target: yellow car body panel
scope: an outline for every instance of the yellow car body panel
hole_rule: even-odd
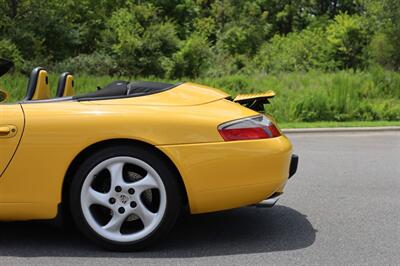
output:
[[[20,105],[16,104],[17,105],[4,105],[0,107],[0,164],[0,178],[4,171],[11,160],[18,146],[19,142],[21,138],[24,127],[24,118],[22,109]]]
[[[9,105],[15,108],[22,107],[25,117],[25,128],[21,118],[11,118],[11,121],[0,117],[0,127],[4,124],[16,124],[22,137],[17,150],[6,170],[0,178],[0,220],[9,220],[51,219],[57,215],[57,208],[62,199],[62,187],[68,168],[76,157],[85,149],[99,142],[117,139],[138,140],[152,145],[164,153],[176,166],[183,180],[187,195],[191,212],[198,213],[232,208],[256,203],[282,188],[288,177],[291,148],[290,142],[283,136],[277,138],[260,140],[224,142],[217,129],[218,125],[235,119],[257,115],[256,112],[225,99],[228,95],[220,91],[196,84],[185,83],[170,90],[146,96],[109,100],[83,101],[37,102]],[[0,105],[0,112],[8,109],[7,105]],[[4,139],[0,138],[0,143],[3,152]]]
[[[174,160],[184,179],[189,196],[190,205],[192,214],[233,208],[253,204],[261,201],[279,190],[286,182],[288,178],[290,157],[291,157],[291,145],[286,137],[282,136],[277,138],[246,141],[239,141],[183,145],[172,145],[160,147],[168,156]]]

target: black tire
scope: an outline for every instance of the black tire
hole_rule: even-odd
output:
[[[70,211],[77,228],[87,237],[95,243],[109,250],[118,251],[133,251],[145,248],[160,241],[173,227],[180,213],[182,205],[182,192],[179,187],[176,175],[164,158],[151,148],[144,146],[122,146],[118,146],[105,148],[93,154],[83,162],[77,170],[72,181],[69,193],[70,207]],[[155,229],[148,235],[141,239],[130,242],[120,242],[107,239],[97,233],[93,229],[88,223],[83,213],[81,205],[81,192],[84,181],[92,169],[100,163],[108,159],[119,156],[126,156],[139,159],[145,162],[153,168],[159,175],[164,185],[166,193],[166,208],[161,221]]]

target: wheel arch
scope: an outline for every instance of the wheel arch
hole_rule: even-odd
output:
[[[188,205],[188,199],[187,190],[182,177],[178,169],[171,159],[163,152],[156,147],[152,145],[145,142],[132,139],[109,139],[111,140],[106,140],[95,143],[87,147],[78,154],[73,160],[70,164],[68,168],[64,177],[62,188],[61,203],[61,209],[59,210],[65,214],[69,209],[69,191],[72,179],[80,164],[92,154],[97,151],[108,147],[120,145],[136,146],[141,146],[152,151],[156,153],[168,163],[177,178],[178,184],[181,191],[184,205]]]

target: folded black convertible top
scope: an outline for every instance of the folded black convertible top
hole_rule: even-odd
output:
[[[177,85],[167,83],[155,82],[145,82],[141,81],[133,82],[123,81],[115,81],[98,90],[94,92],[82,95],[74,96],[73,99],[80,101],[93,100],[110,99],[130,97],[141,96],[157,93],[170,89],[177,86]]]

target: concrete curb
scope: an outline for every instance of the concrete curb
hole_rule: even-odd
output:
[[[288,133],[290,134],[295,133],[339,133],[344,132],[348,133],[365,132],[380,132],[399,131],[400,133],[400,126],[387,126],[385,127],[348,127],[326,128],[308,128],[286,129],[282,129],[282,130],[285,134]]]

